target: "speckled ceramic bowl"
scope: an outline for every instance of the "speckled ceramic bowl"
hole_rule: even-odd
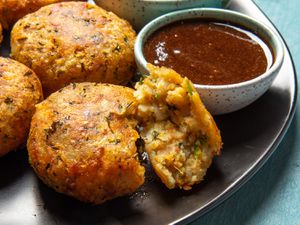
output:
[[[229,0],[94,0],[96,4],[105,9],[113,12],[122,18],[126,19],[132,24],[134,28],[138,30],[142,28],[146,23],[159,16],[164,14],[175,10],[191,8],[198,7],[215,7],[217,8],[224,7],[228,4]]]
[[[279,72],[283,61],[284,54],[282,41],[276,31],[256,20],[240,13],[228,10],[220,9],[199,8],[197,9],[183,10],[170,13],[162,16],[152,21],[143,28],[138,35],[135,47],[135,56],[139,71],[145,74],[149,73],[146,67],[147,63],[143,55],[143,45],[152,33],[162,27],[170,23],[186,19],[193,19],[197,18],[202,19],[210,19],[223,20],[247,28],[255,33],[269,44],[273,51],[273,63],[265,73],[251,80],[239,83],[226,85],[206,85],[194,84],[208,110],[215,115],[229,113],[240,109],[248,105],[253,102],[266,92]]]

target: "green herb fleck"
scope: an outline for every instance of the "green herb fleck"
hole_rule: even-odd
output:
[[[139,84],[142,85],[144,81],[147,76],[148,75],[142,74],[140,80],[139,79]]]
[[[105,117],[105,119],[110,130],[114,135],[114,131],[112,130],[111,123],[110,123],[112,119],[112,114],[109,114],[109,116]]]
[[[115,139],[114,142],[115,145],[119,144],[121,141],[120,139]]]
[[[179,149],[183,150],[184,149],[184,145],[181,141],[178,145]]]
[[[121,52],[121,47],[118,43],[117,45],[114,50],[114,51]]]
[[[151,78],[151,82],[156,83],[157,83],[157,78]]]
[[[119,104],[118,107],[119,111],[122,111],[123,108],[122,104]]]
[[[155,93],[154,96],[154,98],[158,100],[159,98],[160,100],[160,94],[159,93]]]
[[[203,147],[201,148],[205,147],[206,144],[207,146],[207,141],[208,139],[206,135],[203,135],[199,137],[196,141],[194,145],[194,155],[195,157],[199,157],[201,149],[200,147]]]
[[[12,104],[13,103],[13,99],[9,97],[6,97],[4,101],[4,103],[8,104]]]
[[[120,143],[122,141],[119,139],[109,139],[109,141],[108,139],[109,143],[115,144],[116,145]]]
[[[153,133],[152,134],[153,140],[157,140],[159,135],[161,134],[155,130],[151,132]]]
[[[133,103],[134,102],[131,102],[127,104],[126,109],[127,111]]]
[[[191,84],[189,80],[187,80],[187,86],[188,92],[191,96],[193,93],[193,89]]]
[[[127,44],[128,42],[128,38],[125,34],[124,40]]]
[[[199,157],[200,153],[200,147],[201,143],[199,139],[197,139],[194,145],[194,155],[195,157]]]
[[[80,40],[81,38],[79,36],[75,36],[72,38],[76,41]]]

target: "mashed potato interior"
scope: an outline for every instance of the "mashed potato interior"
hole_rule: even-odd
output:
[[[192,185],[201,181],[212,161],[214,155],[219,155],[222,144],[220,133],[210,113],[207,111],[193,85],[187,78],[183,78],[173,70],[163,67],[161,68],[148,64],[150,75],[146,77],[136,84],[136,90],[134,95],[138,103],[137,115],[141,123],[141,136],[145,143],[145,149],[149,156],[155,171],[165,185],[171,189],[177,187],[187,190],[191,189]]]

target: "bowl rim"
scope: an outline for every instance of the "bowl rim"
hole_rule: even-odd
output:
[[[188,19],[199,18],[218,19],[231,22],[235,25],[240,25],[250,30],[256,30],[250,27],[254,26],[258,27],[268,34],[272,38],[265,40],[269,44],[273,43],[272,47],[276,59],[270,67],[262,74],[250,80],[245,81],[237,83],[220,85],[206,85],[194,83],[195,89],[215,89],[213,90],[226,89],[239,88],[255,84],[262,80],[277,74],[276,72],[280,69],[283,62],[284,55],[283,44],[281,39],[277,31],[271,28],[271,27],[260,21],[242,13],[236,12],[231,10],[214,8],[193,8],[191,9],[185,9],[172,12],[160,16],[146,24],[138,34],[134,48],[134,53],[136,60],[140,66],[142,66],[145,71],[147,71],[147,62],[143,54],[143,46],[149,36],[162,27],[177,21]],[[241,23],[242,21],[236,20],[239,18],[250,23],[246,25]],[[216,17],[215,15],[224,16],[223,18]]]

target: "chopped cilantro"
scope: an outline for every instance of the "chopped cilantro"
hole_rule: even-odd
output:
[[[122,141],[119,139],[112,139],[114,140],[109,140],[110,143],[112,143],[116,145],[120,143]]]
[[[4,103],[8,104],[12,104],[13,103],[13,99],[9,97],[6,97],[4,101]]]
[[[142,74],[140,78],[139,83],[141,86],[143,83],[143,82],[147,76],[148,75]]]
[[[157,140],[159,135],[160,135],[159,132],[158,133],[155,129],[153,132],[152,130],[152,134],[153,140]]]
[[[118,43],[114,50],[115,51],[120,52],[121,51],[121,47]]]
[[[110,123],[112,119],[112,115],[110,113],[109,116],[105,117],[105,119],[110,130],[114,135],[114,131],[112,130],[111,123]]]
[[[193,89],[191,84],[189,80],[187,80],[187,89],[189,94],[192,95],[193,93]]]
[[[203,135],[199,137],[196,141],[193,148],[194,152],[194,156],[197,157],[199,157],[201,151],[201,147],[203,148],[207,143],[207,136],[205,135]]]
[[[155,93],[154,96],[154,98],[158,100],[159,98],[160,100],[160,94],[159,93]]]
[[[200,145],[201,143],[199,139],[197,139],[195,143],[193,148],[194,150],[194,156],[197,157],[199,156],[200,152]]]
[[[131,102],[127,104],[126,109],[126,110],[130,108],[130,106],[134,103],[132,102]]]
[[[184,145],[181,141],[178,145],[179,149],[183,150],[184,149]]]
[[[116,145],[120,143],[122,141],[119,139],[115,139],[114,144]]]

